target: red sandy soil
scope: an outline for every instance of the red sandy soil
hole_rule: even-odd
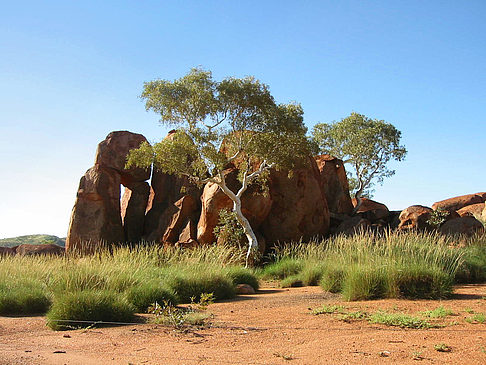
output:
[[[456,293],[452,299],[441,301],[419,300],[383,300],[356,302],[342,302],[338,296],[323,292],[319,287],[311,287],[284,289],[267,288],[254,295],[239,296],[236,300],[215,303],[206,310],[214,315],[210,326],[182,331],[160,325],[144,324],[55,332],[46,327],[44,317],[0,317],[0,364],[240,364],[372,364],[389,363],[412,364],[419,363],[450,364],[486,364],[486,324],[470,324],[465,321],[471,311],[486,313],[486,285],[469,285],[456,287]],[[442,320],[446,327],[426,330],[404,329],[373,324],[363,321],[347,323],[339,320],[339,315],[313,315],[310,311],[324,304],[337,304],[345,306],[347,311],[362,311],[373,312],[379,309],[413,314],[443,306],[457,313]],[[433,346],[443,343],[451,347],[451,352],[437,352]]]

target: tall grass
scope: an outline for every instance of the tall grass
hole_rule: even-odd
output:
[[[73,319],[80,320],[110,321],[116,318],[116,311],[132,313],[135,309],[140,312],[146,311],[148,306],[156,302],[169,301],[173,304],[190,301],[192,296],[197,298],[201,293],[214,293],[216,299],[231,298],[235,292],[235,286],[240,283],[253,283],[256,289],[259,283],[252,270],[244,269],[245,253],[228,246],[206,246],[188,250],[143,245],[133,248],[115,248],[99,250],[91,256],[69,255],[64,257],[18,256],[0,258],[0,315],[17,314],[44,313],[50,309],[48,316],[52,328],[60,329],[56,321]],[[92,316],[94,312],[103,313],[102,318]],[[116,298],[112,305],[108,305],[112,298]],[[79,306],[78,310],[69,306]]]
[[[456,275],[469,276],[479,277],[481,272],[486,276],[486,245],[482,236],[473,238],[465,248],[459,247],[453,238],[436,233],[419,233],[415,232],[401,233],[389,233],[380,236],[364,233],[351,237],[337,236],[324,241],[316,241],[309,243],[286,244],[278,247],[273,254],[274,263],[263,270],[262,277],[270,277],[281,279],[290,276],[295,280],[299,279],[306,285],[315,285],[318,281],[323,289],[332,292],[341,292],[346,300],[361,300],[387,297],[392,298],[402,297],[413,298],[444,298],[450,295]],[[477,253],[482,251],[485,260]]]

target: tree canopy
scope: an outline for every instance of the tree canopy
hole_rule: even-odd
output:
[[[355,212],[359,209],[363,192],[370,188],[375,182],[382,183],[385,178],[394,175],[395,171],[386,166],[391,159],[399,161],[404,159],[407,152],[404,146],[400,145],[401,133],[393,125],[382,120],[372,119],[360,114],[352,112],[350,116],[332,124],[322,123],[315,125],[312,132],[312,137],[322,153],[326,153],[339,158],[352,167],[351,177],[357,181],[355,195],[357,202]]]
[[[213,80],[211,72],[196,68],[181,78],[173,81],[157,80],[146,82],[141,96],[145,101],[146,109],[158,113],[162,124],[175,127],[177,131],[173,136],[151,146],[147,142],[129,154],[128,166],[146,167],[153,163],[155,167],[167,173],[186,176],[199,183],[215,182],[232,200],[234,204],[233,208],[249,242],[248,256],[258,247],[255,236],[248,222],[241,212],[241,196],[250,184],[258,178],[262,178],[270,168],[291,169],[304,161],[309,152],[302,107],[298,103],[277,104],[266,85],[252,77],[239,78],[229,77],[219,81]],[[237,192],[233,192],[227,188],[223,171],[232,163],[238,163],[239,177],[243,187]]]

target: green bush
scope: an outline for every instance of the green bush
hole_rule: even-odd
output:
[[[299,275],[300,280],[302,281],[305,286],[316,286],[320,284],[321,278],[327,267],[326,263],[308,262],[310,263],[306,263]]]
[[[172,275],[165,282],[168,288],[174,292],[181,303],[189,303],[193,300],[198,302],[202,293],[213,293],[216,300],[228,299],[235,297],[235,288],[232,281],[228,277],[221,273],[215,272],[199,272],[195,270],[189,273],[181,272],[180,274]]]
[[[265,279],[283,279],[289,276],[295,275],[299,273],[303,268],[303,264],[302,260],[299,260],[291,258],[284,258],[276,262],[268,265],[263,269],[262,276]]]
[[[377,267],[357,265],[354,265],[348,268],[342,284],[341,292],[344,299],[347,300],[367,300],[387,297],[389,289],[388,273],[382,267]]]
[[[239,266],[229,266],[223,270],[224,274],[227,275],[232,282],[235,286],[239,284],[246,284],[250,285],[253,289],[258,290],[259,288],[259,283],[258,279],[254,273],[249,269]]]
[[[119,322],[124,323],[133,321],[134,317],[135,307],[126,300],[115,293],[104,291],[89,291],[70,292],[56,297],[47,315],[47,325],[54,330],[63,330],[94,325],[98,322]]]
[[[486,245],[472,245],[464,248],[461,250],[464,252],[463,261],[457,270],[455,276],[455,281],[458,283],[479,283],[486,282]]]
[[[40,283],[30,282],[26,283],[14,283],[14,285],[8,285],[4,284],[0,285],[0,315],[13,315],[22,314],[26,315],[35,314],[45,314],[51,305],[51,299],[46,295],[45,290]]]
[[[415,266],[413,265],[400,269],[393,279],[395,287],[398,289],[400,297],[411,298],[443,299],[451,296],[453,289],[453,279],[451,275],[436,267],[431,267]]]
[[[135,306],[136,309],[141,312],[146,312],[148,307],[154,304],[155,302],[160,303],[167,301],[173,304],[177,304],[177,299],[175,295],[169,290],[162,286],[160,282],[147,282],[131,288],[127,290],[126,295],[128,301]]]
[[[333,293],[337,293],[341,291],[344,278],[346,274],[345,268],[337,265],[333,265],[325,268],[324,269],[320,279],[320,285],[323,290]]]

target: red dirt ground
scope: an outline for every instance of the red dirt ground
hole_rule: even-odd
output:
[[[470,324],[465,321],[471,311],[486,313],[486,285],[468,285],[457,287],[455,296],[449,300],[440,301],[418,300],[382,300],[359,302],[341,302],[338,296],[323,292],[319,287],[311,287],[284,289],[267,288],[254,295],[241,296],[234,300],[213,304],[207,310],[214,314],[211,326],[203,329],[193,328],[185,333],[160,325],[146,324],[55,332],[46,327],[44,317],[0,317],[0,364],[206,364],[373,364],[388,363],[413,364],[417,363],[450,364],[486,364],[486,324]],[[340,321],[338,315],[312,315],[311,310],[324,304],[339,304],[345,306],[347,311],[362,311],[373,312],[379,309],[412,314],[442,306],[452,309],[457,315],[444,318],[443,323],[457,322],[443,328],[426,330],[404,329],[372,324],[363,321],[349,323]],[[433,346],[443,342],[452,348],[451,352],[437,352]]]

